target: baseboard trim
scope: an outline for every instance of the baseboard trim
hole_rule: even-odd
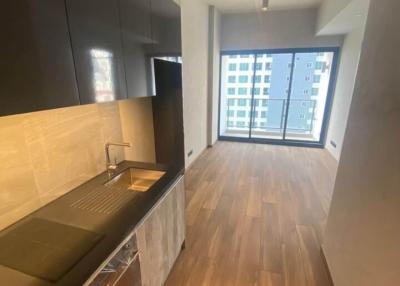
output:
[[[188,171],[193,165],[203,154],[209,147],[207,146],[198,154],[197,155],[188,166],[185,167],[185,171]]]
[[[334,286],[334,284],[330,270],[328,264],[324,251],[322,245],[320,248],[320,253],[326,269],[327,271],[328,277],[330,284],[330,286]]]

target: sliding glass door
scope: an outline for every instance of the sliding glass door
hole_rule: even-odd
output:
[[[252,122],[250,138],[273,139],[280,140],[284,139],[284,128],[286,107],[289,93],[292,58],[292,54],[288,53],[282,53],[272,54],[264,53],[256,55],[257,59],[256,66],[260,67],[255,71],[254,94],[254,103],[252,117]]]
[[[332,89],[334,72],[336,65],[337,49],[318,49],[312,50],[297,49],[293,50],[246,52],[231,52],[222,54],[221,59],[220,119],[219,132],[220,139],[225,139],[245,141],[286,143],[322,145],[325,138],[325,129],[331,101],[330,96]]]
[[[296,53],[294,56],[294,64],[290,98],[289,102],[286,129],[286,139],[299,140],[315,142],[320,141],[327,101],[333,61],[334,56],[334,52],[310,52],[306,53]]]
[[[221,71],[221,76],[224,80],[221,82],[224,93],[221,97],[221,105],[225,107],[220,113],[220,123],[225,135],[231,137],[249,138],[250,134],[250,127],[252,108],[252,102],[253,82],[255,58],[255,54],[241,54],[239,55],[228,55],[222,57],[222,66],[224,67]]]

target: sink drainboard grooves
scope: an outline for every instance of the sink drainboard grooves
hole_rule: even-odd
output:
[[[124,189],[116,188],[110,188],[100,187],[94,189],[90,191],[83,197],[76,201],[71,204],[71,207],[77,208],[83,210],[104,214],[109,214],[113,213],[117,211],[129,201],[133,198],[134,194]]]

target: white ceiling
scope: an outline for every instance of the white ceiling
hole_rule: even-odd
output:
[[[262,0],[205,0],[208,4],[213,5],[220,11],[223,13],[236,13],[251,12],[260,11],[262,4]],[[319,6],[323,0],[271,0],[269,5],[271,10],[280,10],[301,9],[315,7]]]

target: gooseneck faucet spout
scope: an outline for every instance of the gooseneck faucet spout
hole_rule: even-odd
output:
[[[110,177],[113,173],[113,172],[117,167],[117,166],[116,162],[112,163],[110,159],[110,155],[109,152],[110,146],[130,147],[131,147],[131,144],[129,143],[123,143],[111,142],[107,142],[105,145],[106,164],[107,171]]]

